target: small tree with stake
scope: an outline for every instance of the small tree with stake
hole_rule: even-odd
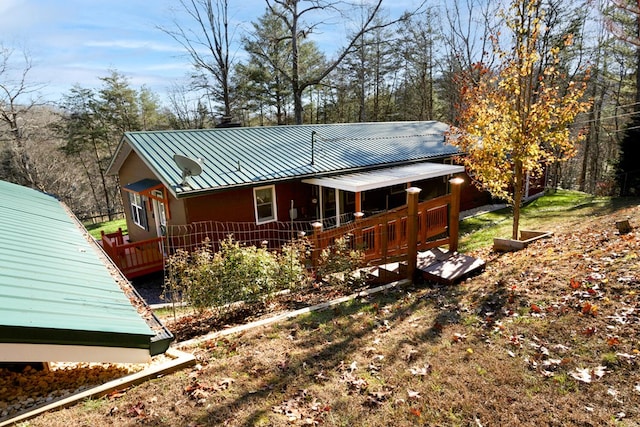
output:
[[[536,176],[542,173],[545,164],[566,160],[574,154],[574,144],[582,137],[581,133],[572,138],[570,128],[577,114],[587,111],[590,103],[583,99],[589,72],[584,73],[582,82],[570,81],[562,84],[563,76],[559,66],[560,47],[551,48],[545,59],[538,50],[542,12],[540,0],[513,0],[506,22],[513,35],[513,45],[510,50],[503,50],[498,42],[498,36],[494,37],[494,48],[499,59],[499,66],[494,72],[482,64],[475,64],[473,76],[466,76],[466,83],[462,90],[458,107],[457,126],[451,133],[451,143],[457,145],[466,154],[460,158],[479,187],[489,191],[493,196],[506,200],[513,208],[512,239],[518,239],[520,208],[523,198],[524,181],[526,176]],[[566,35],[565,46],[571,45],[571,35]]]

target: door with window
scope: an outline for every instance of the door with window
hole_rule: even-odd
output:
[[[160,191],[153,191],[153,205],[156,234],[159,237],[166,235],[166,214],[165,205],[163,199],[163,193]]]

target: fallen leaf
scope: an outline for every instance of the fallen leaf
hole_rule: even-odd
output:
[[[145,417],[144,410],[145,406],[143,402],[138,402],[138,403],[131,405],[126,411],[126,416],[134,418],[143,418]]]
[[[117,399],[125,395],[127,390],[128,389],[122,389],[120,390],[115,390],[107,394],[108,399],[112,400]]]
[[[585,302],[582,307],[582,313],[586,315],[589,314],[593,316],[596,316],[598,312],[598,306],[594,304],[588,303],[590,302]]]
[[[314,377],[315,379],[319,381],[322,380],[324,381],[329,380],[329,377],[325,375],[324,371],[319,371]]]
[[[413,415],[417,417],[421,417],[421,410],[417,408],[410,408],[409,412]]]
[[[370,406],[379,406],[383,404],[388,398],[391,394],[391,392],[387,391],[380,391],[378,392],[369,392],[367,397],[366,404]]]
[[[581,285],[582,284],[575,279],[576,278],[571,278],[570,283],[570,287],[573,289],[578,289]]]
[[[466,334],[454,333],[452,339],[453,342],[459,342],[464,341],[467,339],[467,335]]]
[[[413,349],[411,349],[407,354],[405,357],[405,358],[407,361],[411,361],[415,355],[419,353],[417,350]]]
[[[410,368],[409,370],[413,375],[424,376],[430,374],[432,369],[430,365],[424,365],[426,366],[420,368],[418,367]]]
[[[420,393],[416,391],[408,390],[407,389],[408,397],[409,399],[416,400],[421,398]]]
[[[586,368],[576,368],[575,372],[572,372],[571,375],[576,380],[586,383],[590,383],[594,380],[601,378],[605,373],[607,369],[603,366],[598,366],[592,369]]]
[[[230,378],[223,378],[223,379],[219,381],[217,386],[216,389],[217,391],[221,390],[225,390],[229,388],[235,381],[234,379]]]

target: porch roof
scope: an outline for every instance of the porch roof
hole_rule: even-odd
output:
[[[465,170],[463,166],[433,163],[429,162],[423,162],[412,164],[392,167],[353,173],[342,174],[326,177],[303,179],[304,183],[312,184],[335,189],[352,192],[361,192],[390,186],[461,173]]]
[[[0,361],[10,362],[57,361],[82,362],[145,362],[149,360],[153,338],[156,334],[135,308],[119,283],[122,279],[72,213],[53,196],[0,180],[0,218],[0,301]]]
[[[148,193],[155,189],[162,188],[162,184],[159,180],[145,178],[141,180],[122,186],[125,190],[136,193]]]

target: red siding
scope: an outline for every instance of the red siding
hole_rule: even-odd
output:
[[[255,213],[253,188],[241,188],[202,196],[185,199],[187,215],[187,222],[209,221],[207,220],[226,222],[256,222]],[[291,220],[289,212],[292,200],[297,211],[298,219],[303,219],[310,211],[312,186],[297,182],[275,184],[276,194],[276,201],[278,213],[278,221],[287,221]]]
[[[460,202],[460,211],[463,211],[479,207],[491,203],[491,196],[488,192],[479,190],[472,182],[470,177],[465,172],[464,181],[461,191]]]

